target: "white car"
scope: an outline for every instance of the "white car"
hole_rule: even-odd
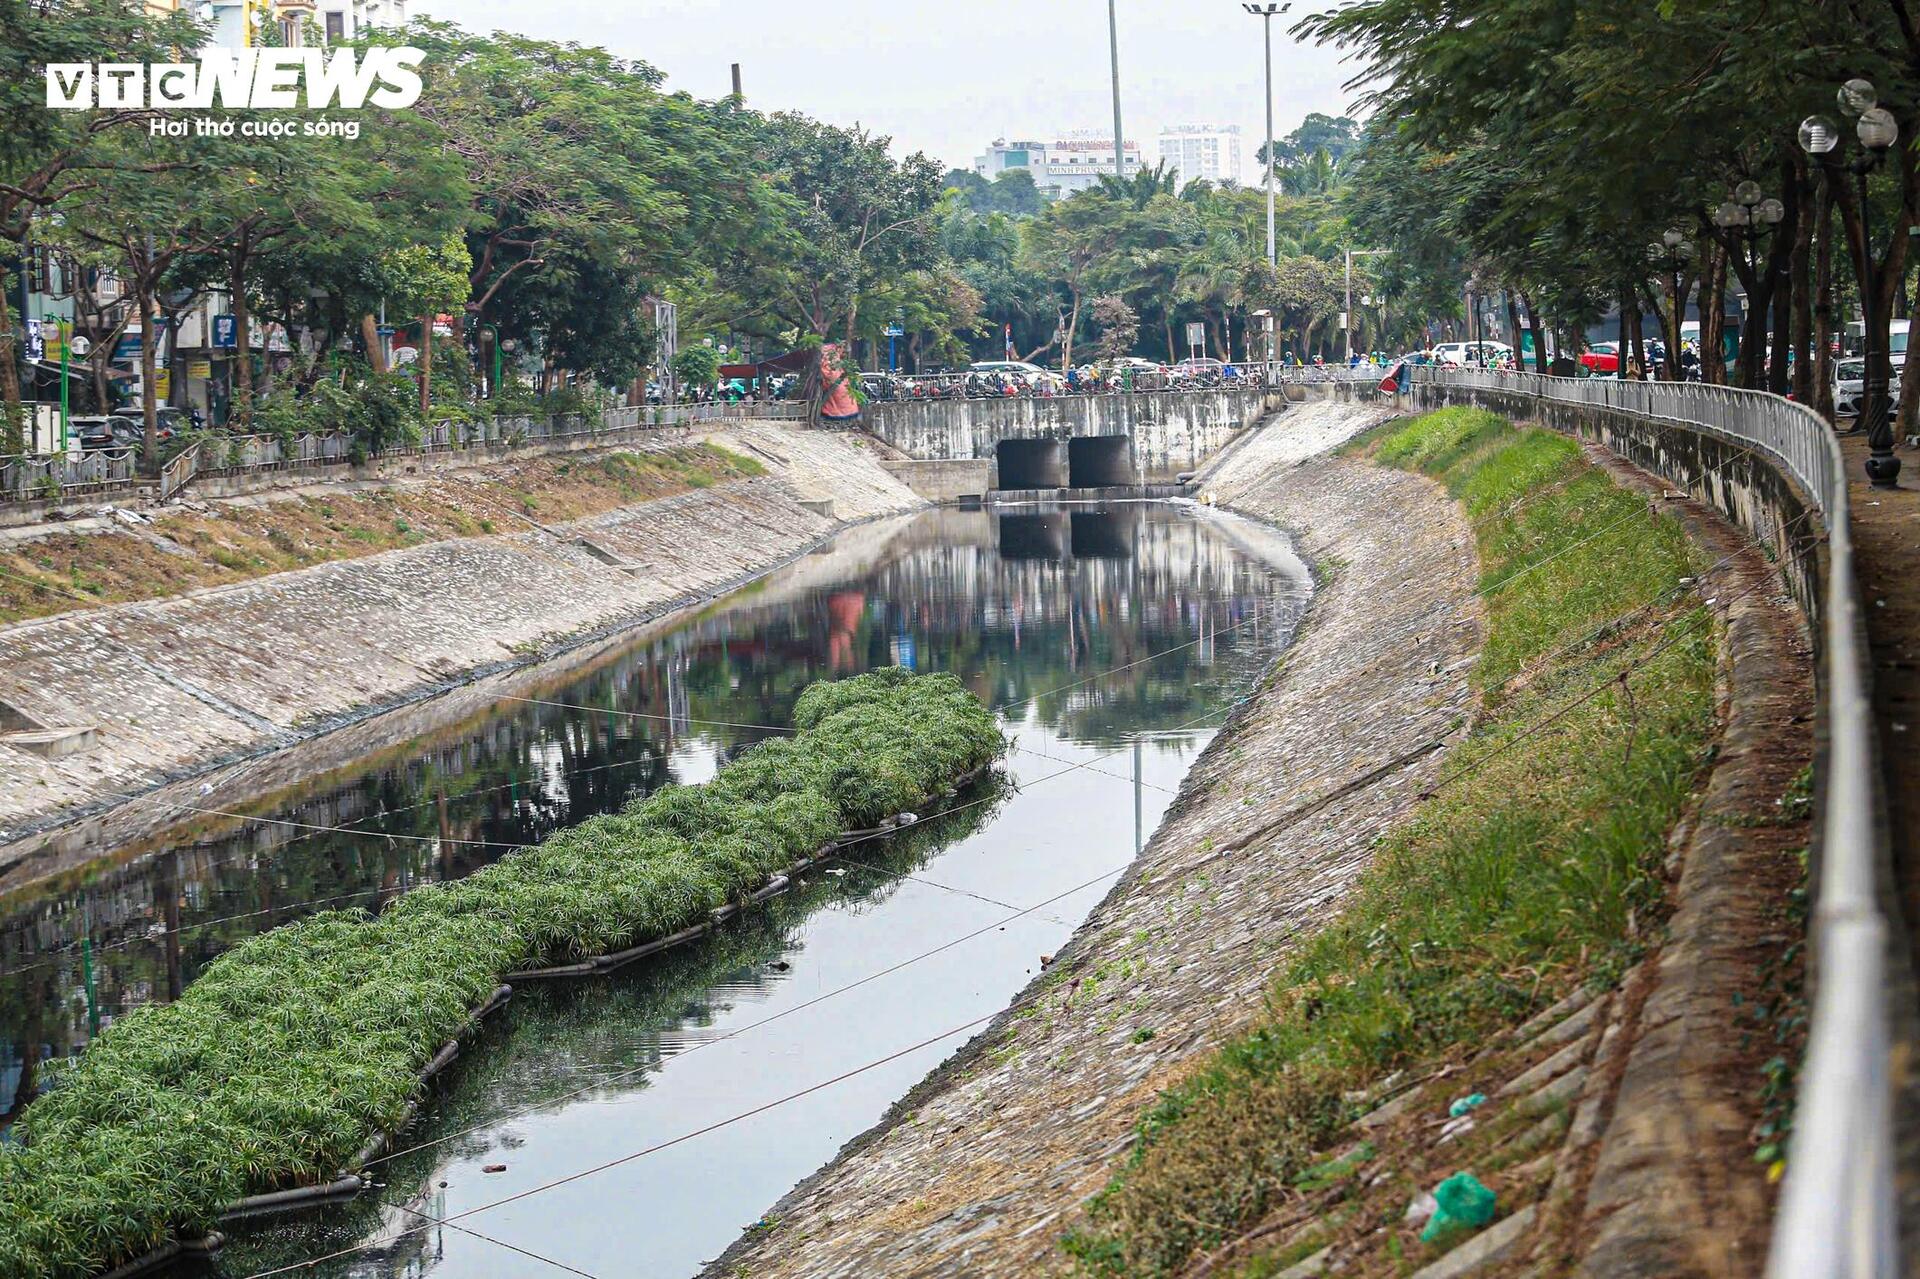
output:
[[[999,373],[1003,375],[1020,378],[1030,386],[1036,386],[1046,382],[1058,388],[1064,385],[1064,376],[1024,361],[1003,361],[976,361],[970,365],[970,371],[977,373]]]
[[[1433,348],[1435,363],[1458,366],[1478,366],[1496,363],[1498,356],[1512,357],[1512,348],[1502,343],[1484,341],[1475,343],[1461,342],[1450,342],[1438,344]]]
[[[1833,364],[1833,395],[1835,416],[1853,417],[1858,415],[1864,388],[1865,360],[1861,356],[1837,359]],[[1896,361],[1891,367],[1888,392],[1890,411],[1900,395],[1902,366]]]

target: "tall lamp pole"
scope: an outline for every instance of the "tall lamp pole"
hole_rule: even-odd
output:
[[[1273,17],[1288,11],[1291,3],[1247,3],[1243,1],[1243,7],[1248,13],[1262,18],[1265,41],[1265,86],[1266,147],[1265,152],[1267,203],[1266,212],[1266,249],[1269,266],[1277,265],[1276,229],[1276,188],[1273,109],[1273,79],[1271,23]]]
[[[1880,274],[1874,259],[1868,216],[1868,176],[1883,160],[1888,150],[1898,141],[1899,127],[1891,112],[1877,105],[1877,92],[1869,81],[1854,79],[1842,85],[1837,95],[1840,109],[1855,120],[1861,155],[1850,166],[1858,185],[1860,235],[1856,248],[1856,271],[1859,278],[1866,360],[1858,424],[1867,433],[1870,455],[1864,467],[1873,487],[1896,488],[1902,462],[1893,452],[1894,430],[1888,403],[1889,365],[1888,318],[1878,314],[1877,296]],[[1824,166],[1837,166],[1840,158],[1835,154],[1841,139],[1838,126],[1825,116],[1812,116],[1801,123],[1798,138],[1804,151]]]
[[[1110,35],[1110,53],[1111,57],[1116,179],[1123,182],[1127,179],[1124,164],[1124,144],[1122,124],[1118,56],[1116,0],[1108,0]]]
[[[1351,366],[1353,353],[1352,339],[1353,325],[1352,302],[1352,267],[1354,258],[1377,255],[1387,252],[1382,249],[1354,249],[1349,247],[1344,250],[1345,268],[1345,311],[1343,315],[1345,334],[1345,350],[1346,362]]]

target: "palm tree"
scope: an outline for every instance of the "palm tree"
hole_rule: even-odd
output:
[[[1178,193],[1178,173],[1163,160],[1151,169],[1142,168],[1127,179],[1110,174],[1098,174],[1099,186],[1095,189],[1112,198],[1129,204],[1137,210],[1145,209],[1154,198],[1161,195],[1173,196]]]

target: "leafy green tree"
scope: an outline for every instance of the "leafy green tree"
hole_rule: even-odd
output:
[[[179,155],[146,153],[122,143],[127,134],[144,132],[152,111],[124,109],[55,110],[47,108],[44,69],[48,63],[172,62],[174,49],[198,47],[200,31],[183,13],[156,19],[141,5],[121,3],[57,3],[10,0],[0,4],[0,153],[0,238],[15,246],[8,258],[23,259],[28,243],[60,238],[50,233],[51,215],[90,204],[113,174],[127,169],[156,178],[193,160]],[[17,279],[0,271],[0,452],[17,453],[24,447],[18,340],[13,304],[18,295]]]
[[[671,371],[682,388],[711,387],[717,381],[720,364],[720,354],[715,348],[704,344],[697,344],[684,347],[678,351],[671,362]]]

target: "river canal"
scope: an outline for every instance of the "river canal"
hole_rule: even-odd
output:
[[[958,810],[894,839],[863,846],[701,942],[590,983],[520,989],[437,1084],[435,1099],[359,1200],[304,1217],[235,1228],[212,1273],[236,1278],[339,1253],[306,1273],[327,1276],[691,1275],[1006,1005],[1108,889],[1155,827],[1194,757],[1294,631],[1310,595],[1309,574],[1271,529],[1183,504],[937,510],[863,527],[690,618],[519,700],[295,795],[265,796],[240,820],[180,831],[134,858],[0,902],[0,1113],[31,1096],[43,1060],[73,1054],[126,1009],[175,996],[210,959],[249,934],[320,909],[379,906],[416,884],[462,876],[504,852],[673,782],[696,782],[789,721],[792,701],[810,681],[893,664],[955,673],[1002,714],[1016,744],[995,778],[959,796]]]

